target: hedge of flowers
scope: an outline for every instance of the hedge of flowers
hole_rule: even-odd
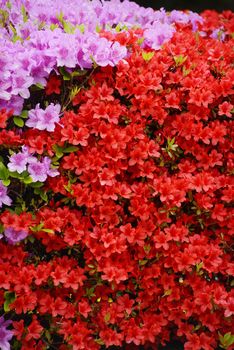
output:
[[[234,280],[233,247],[233,171],[234,55],[233,49],[234,15],[230,10],[220,14],[207,10],[201,15],[190,12],[145,9],[129,1],[84,1],[72,0],[46,1],[2,0],[0,12],[0,156],[0,349],[5,350],[58,349],[91,350],[119,348],[130,349],[157,349],[161,345],[178,340],[189,350],[233,349]]]

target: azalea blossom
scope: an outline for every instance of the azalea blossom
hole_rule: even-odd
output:
[[[7,187],[3,185],[2,181],[0,179],[0,208],[1,208],[3,204],[10,206],[12,202],[11,198],[7,195]]]
[[[56,123],[59,123],[59,117],[61,109],[61,106],[58,104],[54,105],[52,102],[45,110],[41,109],[39,104],[37,104],[35,109],[30,110],[28,115],[29,117],[25,124],[26,124],[26,126],[35,128],[39,130],[46,130],[50,132],[55,130]]]
[[[11,323],[11,321],[10,320],[6,321],[5,320],[3,316],[1,316],[0,319],[0,346],[1,350],[10,350],[11,348],[11,346],[9,342],[12,338],[13,337],[13,333],[12,331],[7,329],[7,328]]]
[[[27,233],[27,232],[23,230],[18,230],[20,231],[13,229],[15,228],[9,227],[5,229],[4,234],[9,244],[15,244],[26,238],[28,234]]]

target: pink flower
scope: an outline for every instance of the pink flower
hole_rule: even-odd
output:
[[[12,202],[11,198],[7,195],[7,187],[3,185],[2,181],[0,179],[0,208],[2,207],[2,203],[3,204],[10,206]]]
[[[9,244],[14,244],[26,238],[28,234],[27,233],[26,231],[22,230],[18,231],[11,227],[10,227],[6,229],[5,229],[4,233],[7,240]]]
[[[52,103],[44,110],[40,108],[39,104],[36,105],[36,108],[29,111],[29,118],[26,123],[26,126],[35,128],[41,130],[54,131],[55,127],[55,123],[59,123],[59,116],[61,108],[62,107],[58,104],[55,105]]]

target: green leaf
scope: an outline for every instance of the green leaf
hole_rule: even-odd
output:
[[[20,174],[15,171],[16,172],[9,172],[10,177],[15,178],[22,179],[22,178],[21,174]]]
[[[176,64],[176,66],[182,65],[187,59],[187,56],[179,55],[173,57]]]
[[[2,180],[3,185],[7,187],[8,186],[9,186],[11,182],[10,179],[6,179],[8,180]]]
[[[223,349],[228,349],[234,342],[234,335],[229,332],[227,333],[223,336],[219,333],[219,337],[220,345]]]
[[[26,10],[23,4],[21,7],[21,12],[23,17],[23,21],[25,24],[28,20],[28,18]]]
[[[171,295],[172,291],[172,289],[169,289],[165,291],[162,297],[168,296]]]
[[[30,184],[34,181],[33,180],[30,176],[28,176],[24,178],[23,181],[25,184]]]
[[[53,22],[50,26],[50,28],[52,31],[56,29],[57,28],[59,28],[58,24],[53,24]]]
[[[83,69],[82,70],[80,69],[78,70],[77,70],[71,73],[72,77],[82,76],[87,74],[87,70]]]
[[[76,28],[78,28],[82,34],[85,32],[85,25],[83,24],[79,24],[81,25],[76,25]]]
[[[10,4],[10,1],[7,1],[6,6],[9,10],[10,9],[12,8],[11,2]]]
[[[63,77],[63,80],[68,81],[72,78],[71,77],[70,73],[67,72],[65,68],[66,67],[60,67],[59,69],[60,73]]]
[[[3,180],[8,180],[9,176],[9,171],[3,163],[4,162],[0,162],[0,179]]]
[[[140,37],[137,41],[138,45],[140,45],[144,42],[145,38],[143,36],[141,39]]]
[[[19,127],[23,127],[24,125],[24,120],[22,118],[18,117],[14,117],[13,120],[15,125]]]
[[[75,30],[75,27],[69,22],[67,22],[63,20],[63,28],[66,33],[70,34],[74,34]]]
[[[203,262],[201,260],[201,262],[196,264],[196,271],[198,274],[203,266]]]
[[[30,186],[34,188],[39,188],[43,186],[45,184],[42,182],[36,181],[38,182],[31,183]]]
[[[100,32],[102,28],[98,25],[96,27],[96,32],[100,33],[98,32]]]
[[[99,345],[105,345],[104,341],[100,338],[93,340]]]
[[[38,232],[41,231],[42,227],[43,229],[44,223],[42,222],[36,226],[30,226],[30,230],[34,232]]]
[[[27,110],[23,110],[21,113],[20,117],[24,119],[28,118],[28,111]]]
[[[149,52],[143,51],[142,54],[143,59],[146,61],[150,61],[153,57],[155,53],[152,51],[153,52]]]
[[[107,312],[104,317],[105,322],[108,323],[110,319],[110,315],[111,317],[110,312]]]
[[[146,253],[147,254],[150,252],[151,248],[151,246],[150,245],[146,245],[142,248],[144,248],[144,250]]]
[[[64,153],[68,153],[75,152],[79,150],[79,147],[74,146],[70,146],[64,149],[63,150]]]
[[[35,237],[34,237],[30,235],[31,236],[26,237],[28,238],[26,239],[32,243],[36,242],[35,241]]]
[[[53,231],[55,230],[44,228],[40,230],[47,233],[53,234],[56,233]]]
[[[61,147],[57,145],[53,145],[53,149],[55,152],[56,156],[58,159],[62,157],[63,155],[63,147]]]
[[[145,266],[143,265],[147,264],[148,260],[146,259],[142,259],[144,260],[139,260],[139,265],[141,266]]]
[[[48,200],[48,198],[47,193],[40,188],[35,188],[34,191],[34,193],[40,195],[40,196],[46,203]]]
[[[9,312],[10,310],[10,306],[9,308],[10,304],[11,304],[15,301],[16,297],[14,292],[5,292],[4,295],[5,300],[4,305],[4,310],[5,312]]]
[[[44,88],[44,86],[42,85],[43,84],[37,83],[33,86],[35,86],[39,89],[43,90]]]

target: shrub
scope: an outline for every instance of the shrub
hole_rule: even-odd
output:
[[[193,13],[155,11],[127,2],[86,3],[70,10],[69,3],[57,4],[57,18],[53,2],[43,9],[38,1],[33,5],[4,2],[2,11],[1,45],[8,43],[1,59],[3,81],[1,86],[0,143],[1,150],[0,179],[1,266],[0,279],[1,319],[0,348],[4,349],[97,349],[115,346],[154,348],[169,341],[180,340],[186,350],[206,350],[218,348],[231,349],[234,339],[232,334],[233,294],[232,230],[233,226],[233,152],[233,53],[232,48],[233,14],[227,11],[220,15],[208,10],[201,17]],[[138,19],[131,15],[133,9],[139,13]]]

